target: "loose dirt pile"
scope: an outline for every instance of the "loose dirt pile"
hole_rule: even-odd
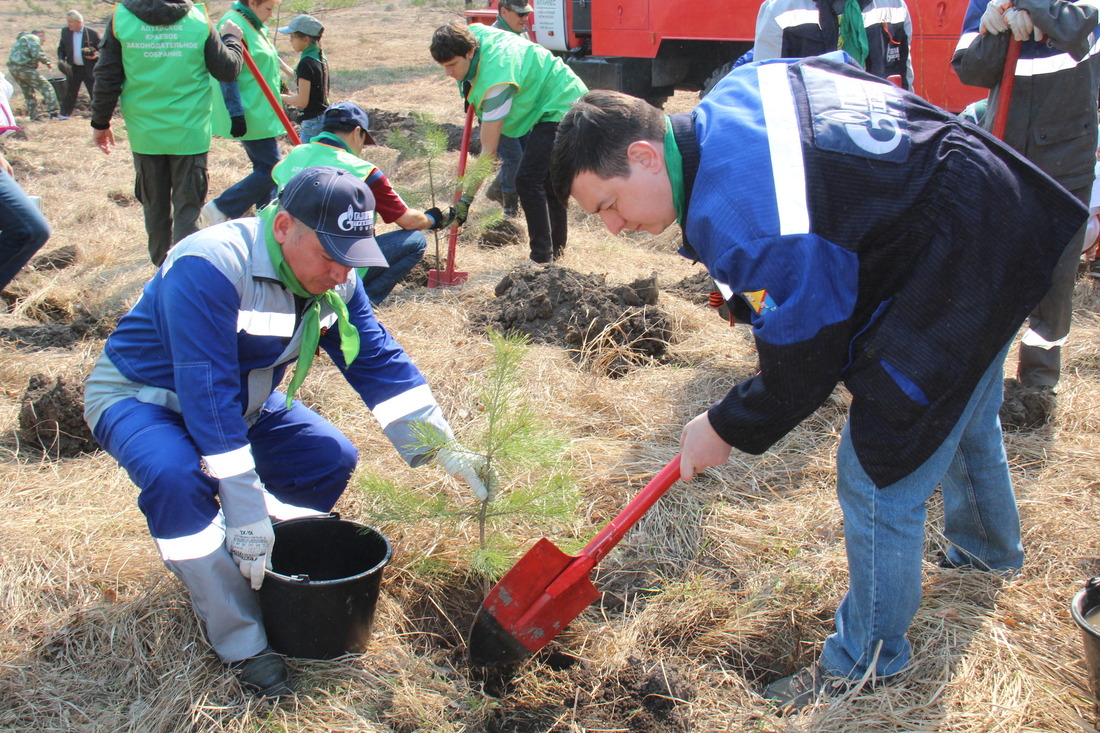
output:
[[[47,374],[36,374],[30,378],[28,386],[21,399],[18,435],[24,446],[40,449],[46,455],[57,458],[72,457],[97,450],[98,446],[83,418],[83,379],[78,375],[61,376],[51,379]]]
[[[668,316],[657,307],[658,291],[656,273],[627,285],[608,285],[604,275],[583,274],[556,265],[542,266],[529,264],[520,266],[504,277],[495,289],[496,298],[487,302],[483,311],[475,314],[472,320],[480,328],[525,334],[538,343],[563,346],[584,364],[598,373],[615,377],[622,376],[637,366],[652,362],[665,355],[671,331]]]

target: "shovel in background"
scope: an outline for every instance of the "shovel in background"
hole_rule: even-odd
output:
[[[429,269],[427,288],[461,285],[467,281],[469,273],[455,271],[455,257],[459,228],[459,224],[451,224],[449,235],[445,270]],[[460,180],[465,174],[475,109],[474,105],[468,105],[460,148],[460,154],[457,175]],[[454,195],[453,205],[457,205],[462,194],[461,182]]]
[[[1015,73],[1022,42],[1010,36],[1001,82],[999,86],[997,105],[993,122],[992,133],[996,138],[1003,141],[1005,133],[1010,102],[1014,87]]]
[[[489,592],[474,620],[468,642],[471,663],[481,666],[496,666],[517,662],[542,648],[582,611],[601,596],[589,578],[589,573],[680,476],[680,454],[677,454],[576,557],[567,555],[545,538],[541,538]]]

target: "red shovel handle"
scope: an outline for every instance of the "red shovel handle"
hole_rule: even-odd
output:
[[[246,46],[242,45],[243,55],[244,60],[254,78],[278,117],[285,129],[292,144],[296,146],[301,144],[300,138],[283,109],[281,102],[277,99],[256,65]]]
[[[1021,42],[1010,37],[1001,81],[999,86],[997,106],[995,113],[992,131],[994,136],[1003,141],[1007,122],[1007,117],[1014,86],[1016,68],[1020,53]]]
[[[592,565],[596,564],[609,552],[680,476],[680,466],[681,454],[678,453],[579,554],[592,558]]]

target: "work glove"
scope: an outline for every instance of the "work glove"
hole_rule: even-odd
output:
[[[441,230],[448,226],[455,218],[455,208],[451,206],[445,214],[439,207],[433,207],[423,212],[433,220],[433,224],[428,228],[432,230]]]
[[[1011,7],[1011,0],[990,0],[980,20],[979,29],[981,33],[986,33],[994,35],[1007,31],[1009,28],[1004,16],[1005,9]]]
[[[454,208],[454,223],[461,226],[465,223],[468,217],[471,201],[463,195]]]
[[[235,138],[242,138],[247,132],[246,116],[241,115],[231,117],[230,135]]]
[[[459,446],[453,449],[442,448],[436,453],[436,460],[442,468],[450,474],[462,479],[473,491],[479,501],[486,501],[494,494],[497,482],[495,473],[487,471],[483,456],[476,455]]]
[[[1040,41],[1043,35],[1042,31],[1034,26],[1029,12],[1012,7],[1006,10],[1003,17],[1012,32],[1015,39],[1021,42],[1031,39],[1033,35],[1035,41]]]
[[[271,567],[271,554],[275,538],[270,518],[265,518],[240,527],[226,527],[226,546],[244,577],[249,580],[253,590],[259,590],[263,582],[265,569]]]

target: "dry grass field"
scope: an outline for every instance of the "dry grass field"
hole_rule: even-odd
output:
[[[477,526],[433,521],[382,524],[394,545],[368,653],[327,661],[290,660],[299,693],[274,705],[246,696],[207,648],[181,585],[161,566],[137,506],[135,487],[103,451],[59,460],[18,439],[20,397],[35,373],[80,379],[102,348],[102,334],[133,302],[153,270],[148,261],[140,207],[132,198],[133,169],[121,122],[116,122],[117,151],[107,157],[93,147],[85,110],[67,122],[27,123],[24,137],[1,143],[27,193],[39,196],[55,233],[45,249],[76,248],[75,265],[21,273],[0,305],[0,731],[201,731],[471,731],[775,731],[1034,731],[1066,733],[1098,730],[1070,600],[1085,578],[1100,574],[1100,284],[1083,278],[1053,424],[1006,438],[1024,524],[1027,567],[1013,580],[938,568],[934,553],[943,546],[940,506],[929,505],[923,603],[912,627],[913,666],[897,684],[853,693],[795,716],[781,718],[757,695],[762,684],[814,660],[846,586],[842,520],[834,493],[834,452],[846,411],[844,390],[764,456],[735,455],[729,465],[672,489],[601,565],[596,582],[608,591],[546,650],[516,669],[491,674],[469,666],[463,637],[482,592],[465,559]],[[527,398],[567,441],[580,500],[556,543],[573,549],[586,542],[676,451],[681,426],[756,367],[748,332],[727,327],[697,300],[662,291],[658,299],[673,328],[667,357],[613,379],[579,365],[559,346],[532,346],[522,370]],[[333,72],[333,96],[370,108],[461,124],[459,97],[426,53],[430,32],[462,11],[460,5],[409,0],[342,2],[284,0],[283,21],[303,7],[318,7]],[[475,385],[490,365],[490,344],[471,324],[503,276],[526,258],[525,245],[482,250],[464,233],[457,257],[470,282],[454,290],[399,287],[377,314],[419,364],[455,427],[462,429],[476,412]],[[348,434],[361,450],[360,467],[337,510],[361,521],[386,508],[360,482],[369,471],[403,486],[451,492],[456,504],[473,500],[437,468],[405,468],[366,409],[330,364],[317,363],[301,395]],[[662,289],[698,272],[675,253],[679,233],[614,237],[574,207],[566,267],[622,284],[656,273]],[[0,4],[0,59],[21,30],[44,25],[51,56],[68,7],[59,0],[3,0]],[[379,146],[368,153],[415,206],[429,206],[425,162]],[[211,196],[238,179],[247,164],[239,144],[215,139],[210,155]],[[532,522],[501,526],[521,548],[537,540],[541,528]],[[100,30],[112,5],[72,0]],[[438,165],[451,177],[458,158],[452,151]],[[687,110],[693,99],[679,94],[669,106]],[[213,0],[212,14],[221,14],[230,0]],[[474,219],[494,208],[479,199]],[[278,47],[295,62],[284,38]]]

